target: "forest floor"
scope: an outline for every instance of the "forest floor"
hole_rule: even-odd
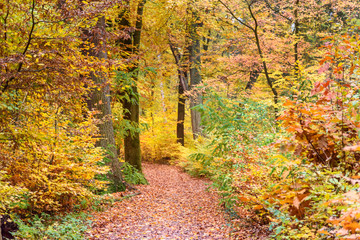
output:
[[[249,223],[249,215],[241,219],[231,220],[219,204],[219,196],[215,191],[207,190],[211,182],[205,179],[195,178],[190,176],[179,168],[174,166],[143,163],[143,171],[150,185],[142,185],[136,187],[142,193],[115,203],[105,211],[93,214],[93,225],[91,231],[86,234],[89,239],[128,239],[132,240],[141,239],[222,239],[266,239],[266,232],[264,227],[255,226]],[[117,193],[120,199],[123,193]]]

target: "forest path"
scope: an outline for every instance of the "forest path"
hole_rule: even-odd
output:
[[[141,194],[116,203],[104,212],[97,213],[94,217],[94,224],[91,231],[87,236],[91,239],[179,239],[183,240],[188,239],[229,239],[224,212],[219,205],[219,197],[216,193],[206,190],[210,182],[207,180],[194,178],[183,172],[180,168],[166,165],[151,164],[143,163],[144,173],[150,185],[145,185],[137,186]]]

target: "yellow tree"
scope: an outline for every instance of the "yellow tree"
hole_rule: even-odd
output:
[[[88,29],[95,25],[98,19],[111,4],[106,1],[100,2],[71,1],[25,0],[27,1],[8,1],[0,3],[0,74],[0,170],[6,172],[12,185],[22,186],[28,191],[27,208],[31,211],[53,211],[70,209],[91,195],[92,191],[104,184],[94,179],[95,174],[106,173],[106,168],[98,166],[98,162],[102,161],[103,151],[95,146],[98,133],[97,122],[92,113],[87,110],[84,99],[94,84],[90,77],[90,73],[100,72],[105,76],[111,73],[110,62],[85,54],[79,46],[83,46],[82,29]]]

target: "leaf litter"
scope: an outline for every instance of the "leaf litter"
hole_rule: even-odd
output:
[[[129,239],[133,240],[142,239],[179,239],[183,240],[192,239],[217,239],[221,240],[230,239],[264,239],[261,232],[257,227],[247,226],[243,228],[234,227],[239,220],[231,221],[226,215],[224,210],[219,204],[219,195],[214,191],[208,190],[211,183],[208,179],[193,178],[179,168],[174,166],[143,163],[143,171],[150,185],[141,185],[136,187],[142,193],[137,195],[128,192],[132,197],[113,204],[112,207],[103,212],[93,214],[93,225],[91,229],[87,234],[87,239]],[[122,197],[124,193],[116,193],[114,197]]]

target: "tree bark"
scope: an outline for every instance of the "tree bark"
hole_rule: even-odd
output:
[[[176,65],[177,65],[177,69],[179,81],[178,90],[178,109],[177,130],[177,142],[184,146],[184,138],[185,136],[184,129],[185,111],[186,97],[184,94],[188,89],[189,88],[188,84],[187,63],[182,60],[183,57],[178,50],[178,47],[172,42],[171,37],[173,36],[169,36],[169,45],[174,57]]]
[[[189,62],[190,68],[190,90],[193,90],[195,86],[202,82],[202,78],[200,73],[201,71],[201,56],[200,58],[201,50],[200,37],[196,30],[202,25],[199,23],[199,19],[196,12],[192,11],[192,22],[190,25],[190,37],[189,56],[190,64]],[[201,125],[201,116],[200,112],[194,109],[193,108],[202,103],[202,94],[196,91],[193,91],[190,97],[191,120],[192,126],[193,139],[195,139],[202,134]]]
[[[295,76],[296,80],[299,80],[299,74],[300,76],[299,69],[299,60],[298,45],[299,27],[298,10],[299,4],[299,0],[296,0],[295,4],[294,17],[295,18],[294,25],[295,45],[294,43],[294,56],[295,64],[294,68],[295,72]]]
[[[178,97],[178,109],[177,128],[177,142],[184,146],[184,140],[185,136],[184,129],[185,111],[186,98],[185,98],[184,94],[185,90],[182,85],[183,84],[179,84]],[[180,74],[179,77],[180,78],[181,78]]]
[[[250,73],[250,78],[245,88],[245,90],[252,90],[252,88],[256,82],[261,72],[262,71],[256,70],[252,70]]]
[[[118,159],[114,134],[110,101],[110,90],[109,83],[104,74],[97,72],[91,72],[90,76],[95,85],[95,86],[91,93],[87,102],[89,110],[95,110],[99,113],[95,116],[103,121],[98,125],[100,133],[100,138],[97,143],[97,145],[105,149],[107,153],[108,164],[110,165],[110,176],[114,183],[115,188],[122,191],[125,187],[121,172],[122,166]],[[105,47],[105,19],[102,15],[99,19],[95,28],[91,30],[84,31],[87,41],[95,46],[86,53],[90,55],[101,59],[107,58]]]
[[[127,73],[132,75],[132,83],[130,88],[127,93],[130,97],[129,99],[123,98],[122,100],[122,104],[125,111],[124,119],[130,121],[131,125],[139,129],[139,118],[140,112],[139,99],[139,95],[137,86],[138,74],[138,69],[139,65],[138,60],[131,63],[131,66],[127,68]],[[124,139],[125,161],[127,162],[140,171],[142,171],[141,160],[141,156],[140,135],[139,130],[131,132],[128,129],[126,135]],[[126,46],[125,50],[129,55],[138,54],[139,52],[141,38],[142,18],[145,4],[147,0],[140,0],[137,9],[137,17],[134,31],[130,39],[125,39],[121,41]],[[121,27],[126,27],[130,28],[131,24],[127,18],[127,14],[130,10],[128,6],[122,14],[120,23]]]

